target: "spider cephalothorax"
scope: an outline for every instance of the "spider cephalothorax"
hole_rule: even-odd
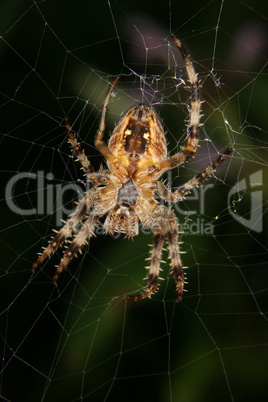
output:
[[[106,159],[108,169],[95,172],[75,136],[68,121],[66,123],[69,136],[69,142],[92,186],[85,194],[75,210],[64,225],[50,242],[33,266],[34,271],[46,257],[50,257],[68,238],[73,237],[72,241],[64,253],[53,280],[55,283],[61,272],[82,247],[93,235],[100,218],[104,217],[104,228],[107,233],[121,232],[128,237],[133,237],[138,234],[139,222],[145,227],[152,227],[154,231],[154,238],[150,261],[147,287],[138,296],[127,296],[134,301],[150,296],[157,288],[163,245],[166,233],[168,244],[169,256],[178,294],[177,301],[181,300],[184,287],[185,278],[179,250],[177,220],[169,204],[179,201],[194,187],[211,175],[230,152],[229,149],[211,165],[172,193],[159,178],[167,171],[180,165],[195,154],[198,144],[198,131],[200,116],[199,86],[197,76],[191,62],[179,40],[174,35],[173,38],[183,57],[192,93],[189,108],[188,138],[186,146],[173,156],[168,156],[165,134],[161,123],[153,108],[142,104],[134,107],[126,113],[115,128],[107,146],[103,140],[107,108],[112,93],[118,81],[117,77],[111,85],[102,107],[100,123],[95,139],[95,145]],[[167,205],[160,204],[156,199],[157,194]]]

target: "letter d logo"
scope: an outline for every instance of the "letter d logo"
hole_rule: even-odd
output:
[[[243,179],[233,186],[229,193],[228,197],[228,201],[229,209],[231,216],[246,227],[259,233],[263,230],[263,203],[262,190],[252,190],[256,187],[259,187],[263,185],[262,178],[262,172],[261,170],[249,176],[249,186],[247,183],[246,179]],[[232,210],[232,203],[231,198],[234,194],[238,194],[246,190],[246,191],[250,193],[251,199],[250,211],[246,215],[250,218],[243,217],[239,215]]]

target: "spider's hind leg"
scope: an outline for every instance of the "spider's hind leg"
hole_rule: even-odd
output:
[[[165,160],[161,161],[161,166],[163,171],[168,171],[166,170],[172,169],[186,162],[190,158],[194,155],[197,149],[199,140],[199,130],[201,114],[200,86],[199,83],[198,76],[190,59],[184,47],[174,34],[172,36],[174,41],[176,45],[180,51],[184,61],[188,79],[189,87],[191,92],[190,99],[188,107],[189,111],[189,118],[187,124],[187,138],[188,138],[186,146],[181,148],[179,152]]]
[[[201,105],[199,89],[199,85],[198,76],[190,59],[184,47],[178,38],[174,35],[172,35],[174,41],[176,45],[180,51],[182,56],[184,60],[186,70],[191,90],[191,99],[189,109],[188,135],[188,143],[186,147],[181,150],[185,154],[185,158],[188,159],[189,155],[193,155],[196,151],[198,145],[199,133],[199,129],[201,113]]]
[[[84,171],[86,175],[94,174],[94,170],[90,162],[85,154],[85,153],[72,130],[72,128],[70,124],[68,118],[65,123],[66,127],[68,131],[69,138],[69,142],[71,146],[73,153],[76,155],[77,159],[81,164]]]

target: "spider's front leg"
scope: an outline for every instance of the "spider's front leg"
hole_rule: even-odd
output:
[[[36,262],[32,265],[32,271],[35,271],[42,262],[47,258],[51,257],[59,247],[61,247],[65,242],[72,234],[77,227],[79,223],[87,213],[90,208],[92,203],[91,198],[91,189],[85,196],[78,204],[76,210],[71,214],[69,218],[65,224],[58,232],[55,237],[52,238],[48,245],[40,255]]]
[[[181,302],[182,295],[184,290],[185,276],[183,272],[183,268],[182,263],[180,257],[180,253],[178,239],[178,226],[176,218],[174,212],[170,211],[166,224],[167,230],[168,245],[169,255],[171,262],[170,263],[174,277],[178,294],[177,298],[177,302]]]
[[[143,299],[147,297],[151,297],[152,294],[157,290],[159,274],[160,268],[161,258],[164,240],[164,231],[165,227],[164,224],[164,220],[160,220],[160,222],[155,226],[154,233],[153,247],[151,251],[151,257],[148,258],[151,262],[149,267],[146,267],[149,269],[148,280],[148,284],[144,291],[140,294],[136,296],[132,296],[128,295],[128,299],[135,301]]]
[[[53,279],[53,283],[56,283],[58,278],[62,271],[62,270],[66,268],[75,255],[76,256],[78,251],[81,251],[82,246],[87,243],[90,238],[94,235],[94,231],[97,221],[95,217],[89,216],[82,225],[74,239],[70,244],[68,248],[65,250],[64,255],[60,263],[57,267],[57,270],[55,274]]]

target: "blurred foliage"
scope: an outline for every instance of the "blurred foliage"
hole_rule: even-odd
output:
[[[171,150],[175,153],[185,138],[186,101],[190,93],[173,89],[174,70],[168,68],[168,56],[174,56],[174,50],[168,53],[171,32],[175,33],[190,51],[201,80],[204,116],[200,136],[201,147],[195,160],[172,175],[174,185],[184,182],[207,165],[216,154],[231,145],[234,151],[230,161],[222,166],[208,184],[217,183],[206,195],[205,211],[201,214],[199,202],[192,199],[181,204],[182,211],[198,210],[196,215],[181,214],[178,221],[194,225],[201,221],[213,226],[213,236],[186,234],[182,239],[183,259],[188,278],[187,292],[180,305],[175,303],[175,287],[168,262],[164,262],[159,292],[150,299],[135,304],[126,300],[125,294],[138,291],[144,285],[145,261],[149,254],[150,235],[142,234],[133,241],[102,236],[93,239],[83,255],[78,257],[61,276],[57,288],[51,282],[59,255],[53,257],[33,276],[30,269],[38,251],[46,244],[56,224],[55,212],[20,216],[11,211],[3,194],[1,213],[1,334],[4,353],[1,396],[12,401],[63,400],[144,400],[184,402],[201,401],[261,401],[267,393],[267,243],[267,231],[253,232],[231,217],[228,210],[228,192],[240,179],[262,170],[263,183],[267,182],[267,120],[266,105],[267,47],[266,4],[262,1],[192,1],[186,4],[178,1],[152,3],[99,0],[95,5],[89,1],[5,1],[0,4],[1,132],[2,183],[6,183],[17,173],[53,172],[53,186],[75,182],[83,187],[85,183],[79,166],[70,155],[64,120],[68,116],[95,168],[103,163],[94,146],[94,137],[104,96],[113,77],[120,74],[120,80],[107,115],[107,137],[124,111],[137,102],[151,99],[163,121]],[[28,176],[14,186],[13,202],[23,209],[35,208],[37,201],[37,180]],[[251,203],[250,193],[243,192],[232,201],[237,214],[246,217]],[[243,45],[251,32],[256,33],[256,49],[251,51]],[[267,187],[263,186],[263,226],[266,226],[265,203]],[[75,194],[67,193],[64,205],[73,201]],[[54,193],[55,211],[58,204]],[[182,70],[178,68],[178,83]]]

